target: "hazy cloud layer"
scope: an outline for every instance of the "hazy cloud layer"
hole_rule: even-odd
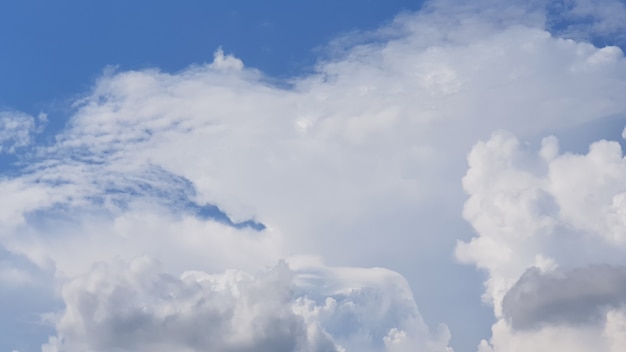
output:
[[[12,111],[0,111],[0,153],[6,153],[13,154],[20,148],[25,147],[32,143],[33,134],[37,132],[37,120],[31,116],[23,113]],[[38,123],[46,123],[46,115],[40,115]]]
[[[626,26],[624,19],[626,16],[626,3],[619,0],[561,0],[559,1],[548,1],[547,6],[549,13],[548,23],[549,27],[557,33],[564,36],[580,40],[598,40],[603,42],[610,41],[622,46],[626,45],[626,37],[624,33]]]

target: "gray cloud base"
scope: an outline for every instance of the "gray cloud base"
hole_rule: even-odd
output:
[[[522,330],[539,328],[547,324],[563,324],[574,325],[603,323],[608,310],[618,308],[626,304],[626,266],[595,265],[581,268],[569,269],[558,269],[552,272],[542,273],[538,268],[531,268],[526,271],[514,286],[508,291],[503,300],[503,314],[511,321],[513,328]]]
[[[86,274],[69,281],[63,288],[62,293],[65,309],[50,318],[57,332],[43,348],[45,352],[111,351],[147,351],[302,352],[383,351],[404,352],[417,348],[431,352],[449,351],[446,346],[451,335],[443,326],[436,336],[431,334],[421,319],[405,280],[398,274],[384,269],[318,268],[297,273],[283,261],[270,270],[255,275],[233,270],[218,275],[198,271],[187,272],[177,277],[162,272],[158,263],[151,258],[141,257],[129,263],[97,264]],[[307,284],[311,278],[324,284],[319,287]]]
[[[304,319],[290,311],[292,274],[284,263],[258,278],[254,278],[235,272],[228,273],[223,277],[217,278],[197,273],[178,278],[159,272],[155,262],[147,258],[141,258],[134,261],[127,267],[112,267],[102,264],[95,267],[86,275],[71,282],[63,288],[63,297],[67,307],[57,324],[60,336],[47,347],[55,351],[81,351],[86,350],[109,351],[192,351],[211,350],[228,352],[261,351],[337,351],[332,341],[324,334],[308,339]]]

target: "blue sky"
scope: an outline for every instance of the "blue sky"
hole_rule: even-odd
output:
[[[88,89],[106,66],[115,66],[122,70],[156,67],[167,72],[176,72],[190,65],[210,61],[215,49],[221,46],[225,52],[234,53],[252,67],[257,68],[274,77],[286,77],[300,74],[311,68],[324,46],[332,39],[345,32],[372,30],[389,21],[400,12],[420,9],[420,2],[395,0],[388,3],[376,1],[319,1],[315,2],[269,1],[263,3],[251,1],[213,2],[191,0],[181,4],[164,1],[130,3],[126,1],[89,2],[64,0],[59,2],[37,1],[10,2],[2,4],[0,45],[3,49],[0,64],[2,83],[0,87],[0,103],[4,106],[33,113],[59,105]]]
[[[482,0],[466,4],[451,0],[414,1],[122,2],[40,1],[4,2],[0,9],[0,312],[0,350],[58,352],[93,351],[333,351],[410,352],[623,351],[626,345],[626,278],[626,165],[622,151],[626,137],[626,61],[625,57],[626,3],[620,0],[515,1]],[[595,316],[582,323],[575,317]]]

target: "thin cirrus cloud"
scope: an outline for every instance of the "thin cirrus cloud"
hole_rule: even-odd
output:
[[[5,262],[24,278],[17,289],[36,291],[26,278],[48,276],[50,293],[64,308],[50,306],[44,320],[53,330],[36,338],[46,351],[119,350],[151,350],[410,351],[472,351],[552,351],[556,349],[618,351],[623,342],[624,313],[614,299],[592,324],[565,324],[557,306],[535,315],[536,307],[563,303],[559,296],[539,302],[527,289],[550,293],[558,274],[576,291],[595,264],[624,265],[624,162],[618,142],[595,142],[587,154],[560,153],[556,136],[545,138],[538,152],[519,141],[588,124],[601,124],[625,112],[626,61],[619,46],[594,47],[568,27],[552,27],[554,14],[543,3],[479,2],[464,6],[436,0],[417,13],[399,15],[393,22],[373,32],[347,35],[331,45],[329,57],[319,62],[314,73],[293,78],[279,86],[232,55],[217,49],[213,62],[177,72],[108,70],[75,104],[72,117],[52,144],[33,146],[11,138],[7,143],[29,149],[21,174],[1,178],[0,244],[11,254]],[[495,319],[491,337],[482,333],[494,323],[488,318],[472,319],[470,314],[480,309],[480,297],[467,297],[466,288],[481,284],[482,275],[462,276],[457,259],[487,272],[483,300],[492,306]],[[617,24],[597,3],[591,9],[579,0],[571,15],[592,14],[575,30],[605,35]],[[594,292],[580,292],[581,312],[598,311]],[[220,219],[198,215],[198,209],[217,209]],[[417,306],[429,308],[429,320],[422,318]]]

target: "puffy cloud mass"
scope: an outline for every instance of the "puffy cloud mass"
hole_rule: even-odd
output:
[[[614,1],[615,12],[595,2],[562,2],[564,23],[558,24],[552,6],[542,1],[525,2],[484,0],[465,5],[450,1],[429,1],[420,12],[400,15],[379,30],[337,38],[311,73],[279,82],[219,49],[212,60],[172,74],[155,69],[128,71],[107,70],[74,104],[66,127],[51,143],[32,146],[33,135],[44,122],[22,114],[0,114],[0,146],[11,153],[31,144],[18,172],[0,178],[0,243],[9,258],[3,272],[45,278],[46,288],[62,307],[50,306],[46,320],[55,330],[41,341],[46,351],[201,351],[424,351],[473,350],[482,338],[479,351],[622,351],[625,321],[621,281],[626,247],[626,167],[619,142],[597,141],[585,155],[560,151],[557,137],[546,137],[538,148],[524,142],[546,134],[585,133],[588,126],[607,126],[626,114],[626,60],[619,46],[596,46],[584,40],[608,34],[623,24],[612,19],[624,9]],[[492,305],[496,321],[487,337],[491,316],[480,316],[480,276],[452,262],[455,258],[487,272],[483,300]],[[302,255],[321,256],[329,266]],[[427,325],[417,310],[429,311]],[[585,21],[564,25],[573,18]]]
[[[486,142],[477,143],[468,157],[470,167],[463,181],[465,189],[471,195],[464,208],[464,217],[472,224],[478,235],[468,243],[458,243],[456,256],[463,261],[474,263],[489,272],[484,299],[493,304],[498,322],[493,326],[492,347],[484,340],[480,351],[523,351],[586,350],[617,351],[623,349],[626,286],[625,275],[626,241],[624,235],[626,227],[622,200],[626,191],[626,163],[619,143],[605,140],[592,143],[587,154],[560,153],[557,139],[551,136],[544,139],[539,151],[523,144],[510,134],[498,132]]]
[[[59,335],[50,339],[42,351],[200,351],[207,350],[230,351],[315,351],[324,352],[353,350],[366,351],[451,351],[446,346],[450,336],[445,326],[433,338],[419,315],[406,281],[399,274],[383,269],[331,268],[322,265],[313,258],[295,258],[297,270],[293,272],[284,261],[269,270],[255,275],[233,270],[217,275],[198,271],[186,272],[177,277],[163,273],[153,259],[143,257],[126,264],[119,262],[112,265],[98,264],[87,273],[64,284],[62,295],[66,308],[60,315],[52,317]]]
[[[320,62],[315,73],[291,80],[289,88],[272,86],[260,72],[244,66],[241,61],[218,50],[213,62],[173,74],[150,70],[106,73],[76,105],[76,112],[55,144],[41,150],[22,177],[3,181],[6,196],[17,201],[8,208],[5,225],[42,228],[41,221],[24,221],[24,214],[70,219],[62,236],[33,239],[25,234],[6,241],[6,247],[42,261],[43,253],[63,271],[68,273],[88,267],[88,261],[61,265],[67,258],[46,247],[82,241],[85,211],[116,227],[127,223],[128,214],[151,214],[161,205],[169,212],[215,204],[235,222],[254,220],[265,224],[268,230],[242,241],[253,246],[271,236],[277,252],[269,262],[287,253],[318,253],[338,261],[364,262],[366,257],[397,261],[399,251],[408,256],[419,240],[433,233],[443,233],[449,246],[460,229],[438,229],[440,219],[426,212],[457,208],[463,197],[458,182],[463,173],[464,156],[475,140],[497,128],[503,127],[526,135],[591,121],[622,112],[626,105],[620,94],[624,89],[625,60],[618,47],[597,48],[590,44],[552,37],[527,10],[510,3],[495,13],[478,5],[458,9],[444,2],[433,4],[420,13],[400,16],[392,24],[373,34],[380,42],[350,45],[340,57]],[[343,249],[359,240],[360,252],[347,253]],[[143,244],[125,259],[143,254]],[[152,224],[161,220],[151,216],[141,223]],[[150,231],[160,233],[168,226],[154,226]],[[133,231],[140,236],[149,231]],[[399,266],[410,267],[407,260]]]

